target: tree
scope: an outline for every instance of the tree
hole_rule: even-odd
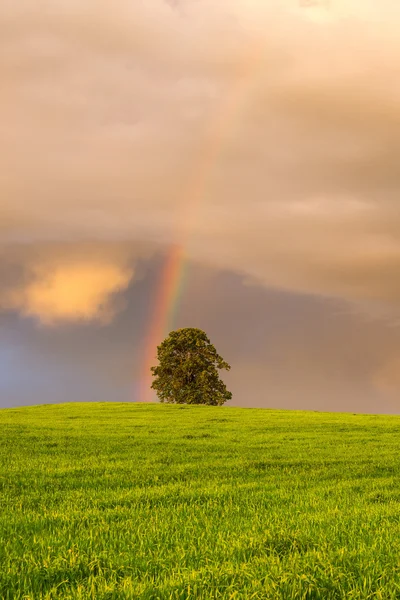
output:
[[[232,393],[227,390],[225,385],[219,377],[218,369],[230,370],[230,365],[220,357],[204,331],[196,328],[184,328],[171,332],[168,336],[157,348],[157,357],[160,365],[150,368],[154,379],[150,387],[156,391],[161,402],[187,404],[221,405],[232,398]]]

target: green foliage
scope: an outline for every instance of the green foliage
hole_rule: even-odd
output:
[[[230,370],[230,366],[217,352],[204,331],[196,328],[184,328],[170,333],[157,349],[157,357],[160,365],[151,368],[154,379],[151,387],[156,391],[161,402],[184,404],[194,404],[221,405],[232,398],[232,393],[227,390],[225,385],[219,377],[218,369]]]

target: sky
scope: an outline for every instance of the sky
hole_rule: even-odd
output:
[[[230,406],[400,414],[400,171],[398,167],[400,111],[400,3],[394,0],[170,0],[2,0],[0,8],[0,130],[0,403],[2,407],[74,401],[158,401],[149,388],[149,368],[166,331],[180,327],[202,327],[232,369],[220,374],[233,394]]]

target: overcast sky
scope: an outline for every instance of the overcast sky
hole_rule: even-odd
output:
[[[181,244],[185,258],[174,327],[201,326],[233,369],[223,376],[234,395],[228,405],[361,412],[400,412],[400,117],[400,2],[389,0],[129,0],[2,0],[0,7],[0,131],[0,406],[70,401],[141,401],[144,353],[148,349],[160,288],[174,243]]]

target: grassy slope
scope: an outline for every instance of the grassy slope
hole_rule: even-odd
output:
[[[240,599],[343,598],[400,598],[400,417],[359,415],[219,407],[188,407],[154,404],[81,403],[1,410],[0,533],[0,598],[18,600],[53,598],[142,599],[225,598]]]

